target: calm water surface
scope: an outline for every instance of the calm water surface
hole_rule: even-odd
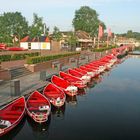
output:
[[[90,84],[90,88],[87,88],[85,92],[81,91],[77,97],[67,98],[66,104],[60,109],[52,108],[52,112],[48,123],[42,125],[38,125],[32,122],[29,118],[25,118],[21,124],[11,133],[5,137],[0,139],[13,140],[54,140],[58,139],[65,140],[75,140],[73,139],[82,140],[109,140],[140,139],[140,58],[127,58],[124,62],[113,67],[110,71],[106,72],[100,77],[96,79]]]

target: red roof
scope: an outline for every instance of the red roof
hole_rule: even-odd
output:
[[[32,40],[29,36],[27,36],[25,37],[19,41],[22,42],[50,42],[50,41],[49,37],[43,36],[38,37],[40,38],[36,37],[35,36]]]
[[[19,41],[21,42],[28,42],[29,38],[29,36],[28,36],[24,37],[24,38]]]
[[[46,36],[45,42],[50,42],[49,38],[47,37]]]

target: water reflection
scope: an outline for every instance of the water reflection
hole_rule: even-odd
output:
[[[78,92],[77,96],[78,95],[82,96],[86,94],[86,89],[80,89],[79,88]]]
[[[34,122],[28,115],[27,117],[27,121],[33,133],[32,133],[37,139],[42,138],[47,138],[49,134],[49,130],[48,132],[51,120],[51,116],[49,116],[48,121],[44,123],[40,123],[42,124]]]
[[[2,140],[10,140],[14,139],[21,130],[23,127],[25,123],[26,119],[25,117],[24,117],[21,122],[16,126],[18,127],[16,127],[8,133],[5,135],[1,137],[0,138]]]
[[[98,77],[94,77],[90,83],[88,83],[88,88],[93,88],[102,81],[102,76],[100,74]]]
[[[73,106],[77,105],[77,96],[67,96],[66,98],[66,102],[69,104]]]
[[[59,108],[52,106],[52,111],[51,109],[52,113],[53,118],[54,118],[63,120],[64,118],[66,105],[64,104],[63,106]]]

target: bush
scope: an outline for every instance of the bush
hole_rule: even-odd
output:
[[[27,58],[27,64],[34,64],[44,62],[51,60],[52,60],[65,57],[74,55],[79,54],[81,53],[79,52],[75,52],[73,53],[60,54],[56,55],[44,56],[39,56],[31,57]]]
[[[18,60],[22,60],[28,58],[28,57],[39,56],[39,53],[37,52],[33,53],[29,53],[17,54],[1,55],[0,56],[0,60],[1,62],[5,61]]]

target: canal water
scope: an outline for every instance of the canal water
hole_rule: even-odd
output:
[[[0,139],[4,140],[57,140],[55,139],[62,140],[115,140],[119,140],[140,139],[140,58],[136,58],[128,57],[123,61],[119,64],[115,65],[111,70],[104,73],[100,77],[93,80],[85,91],[80,91],[77,97],[67,98],[66,105],[59,109],[52,108],[52,112],[48,122],[42,125],[35,124],[28,117],[23,120],[19,126],[5,137],[1,138]]]

